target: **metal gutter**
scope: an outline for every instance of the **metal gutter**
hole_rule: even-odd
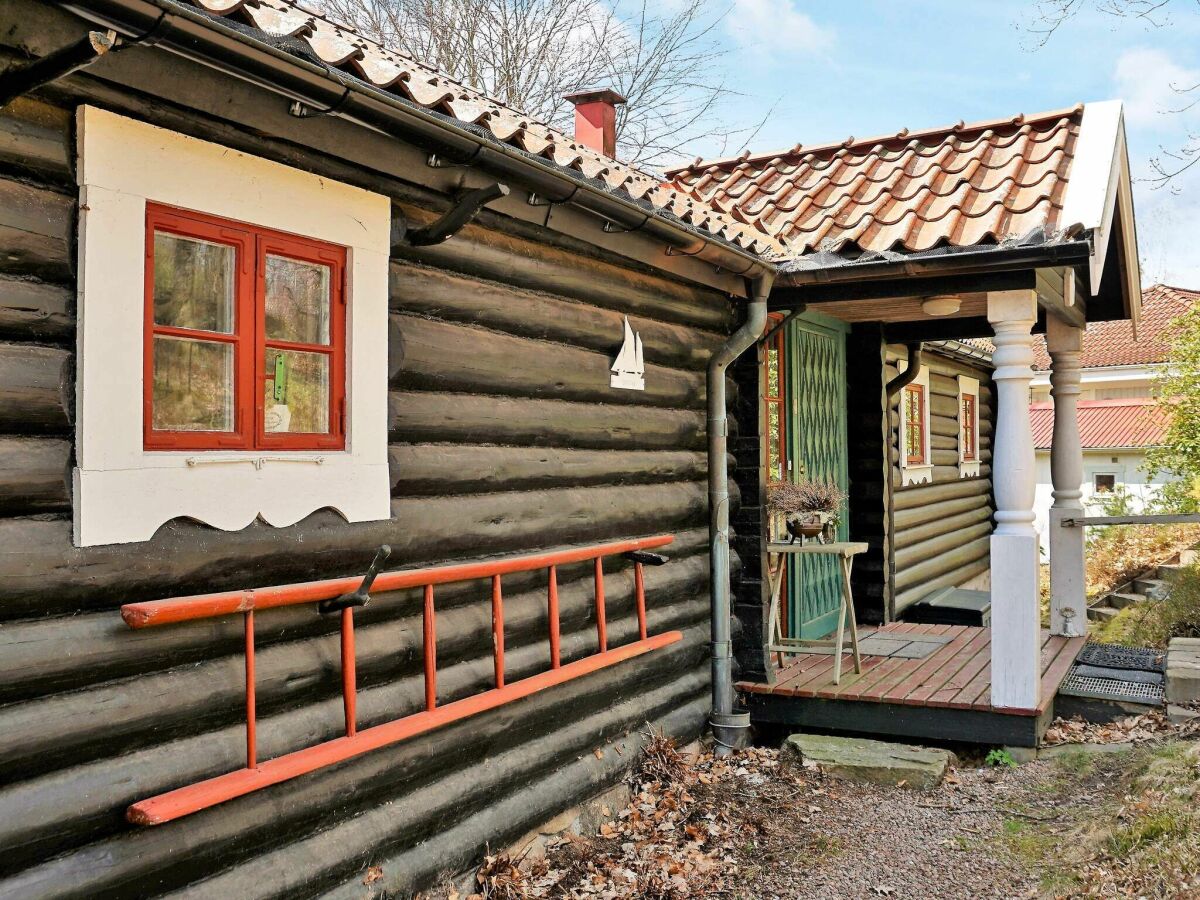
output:
[[[760,339],[766,326],[768,301],[774,275],[766,274],[756,279],[749,287],[750,302],[747,307],[747,320],[710,359],[707,370],[708,430],[708,459],[710,518],[711,669],[712,710],[710,720],[717,755],[725,755],[745,745],[749,727],[749,712],[735,712],[732,679],[728,463],[727,457],[728,423],[725,376],[729,365]]]
[[[521,184],[531,192],[555,202],[570,203],[630,232],[642,230],[682,254],[698,257],[726,271],[754,278],[777,267],[752,253],[672,219],[652,204],[618,196],[595,182],[505,144],[489,134],[430,111],[330,68],[294,55],[174,0],[88,0],[63,5],[84,19],[118,30],[131,44],[150,34],[154,45],[341,118],[393,137],[401,136],[427,147],[433,147],[450,164],[468,165]]]
[[[882,260],[860,263],[848,262],[843,264],[809,268],[795,268],[795,263],[785,264],[780,275],[780,287],[795,287],[856,281],[867,281],[911,277],[925,277],[995,273],[1028,268],[1033,265],[1082,265],[1091,258],[1090,241],[1077,239],[1065,242],[1040,244],[1008,248],[993,246],[983,249],[906,258],[899,260]]]

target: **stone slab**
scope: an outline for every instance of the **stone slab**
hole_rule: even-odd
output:
[[[1135,745],[1131,742],[1096,743],[1089,742],[1085,743],[1064,743],[1041,748],[1038,752],[1038,759],[1049,759],[1076,754],[1101,754],[1125,752],[1133,749]]]
[[[782,749],[784,759],[794,763],[814,763],[831,776],[876,784],[906,787],[919,790],[933,790],[941,781],[953,756],[947,751],[873,740],[820,735],[794,734],[785,739]]]
[[[1179,725],[1187,724],[1195,720],[1200,717],[1200,711],[1190,708],[1180,706],[1173,704],[1168,704],[1167,709],[1167,718],[1172,724]]]

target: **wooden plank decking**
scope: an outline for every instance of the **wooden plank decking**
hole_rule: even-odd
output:
[[[876,629],[879,636],[943,635],[952,639],[928,655],[918,659],[863,655],[862,674],[854,674],[850,654],[844,654],[841,684],[833,684],[833,656],[826,654],[807,654],[795,657],[777,673],[775,684],[740,682],[736,685],[754,718],[761,722],[977,743],[1003,743],[1024,746],[1036,744],[1052,714],[1054,696],[1087,638],[1062,638],[1043,633],[1041,666],[1042,678],[1041,701],[1036,709],[999,709],[991,706],[990,628],[895,623]]]

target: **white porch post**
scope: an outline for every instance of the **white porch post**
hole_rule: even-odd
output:
[[[1051,630],[1053,634],[1074,637],[1086,634],[1084,531],[1081,527],[1062,528],[1061,521],[1082,515],[1081,491],[1083,456],[1077,417],[1077,403],[1080,392],[1080,359],[1084,329],[1051,316],[1047,319],[1047,346],[1052,362],[1050,378],[1054,403],[1054,422],[1051,466],[1053,504],[1049,512],[1049,533],[1051,588]]]
[[[997,420],[992,464],[997,526],[991,538],[991,605],[992,627],[991,656],[991,700],[996,707],[1031,709],[1038,705],[1040,688],[1040,645],[1038,571],[1038,537],[1033,523],[1036,486],[1035,457],[1029,411],[1029,393],[1033,359],[1031,331],[1037,316],[1036,294],[1032,289],[988,293],[988,318],[994,331]]]

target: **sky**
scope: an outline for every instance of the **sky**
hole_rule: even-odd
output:
[[[718,32],[726,54],[722,64],[727,85],[739,94],[725,109],[726,119],[746,124],[765,122],[750,146],[757,152],[855,137],[862,137],[1063,108],[1081,101],[1124,100],[1144,285],[1161,282],[1200,288],[1200,164],[1163,187],[1154,186],[1151,159],[1186,145],[1190,134],[1200,135],[1200,109],[1171,112],[1188,104],[1174,89],[1200,83],[1200,5],[1192,0],[1169,0],[1156,25],[1106,14],[1084,0],[1082,13],[1065,23],[1042,47],[1031,30],[1038,12],[1037,0],[842,0],[732,0]],[[711,155],[717,148],[694,146],[691,155]]]

